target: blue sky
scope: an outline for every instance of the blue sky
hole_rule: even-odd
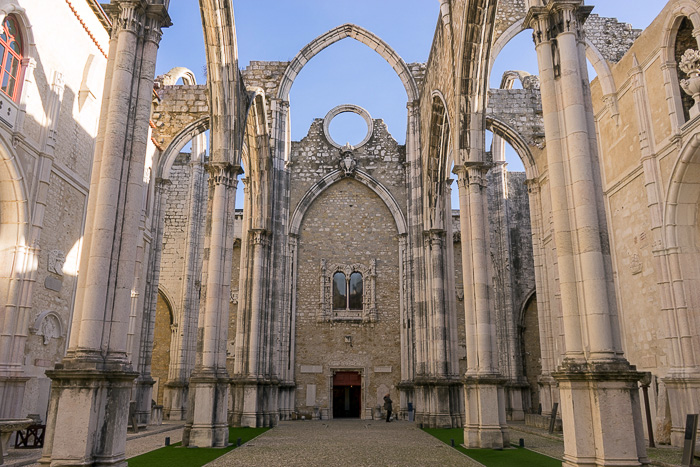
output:
[[[439,1],[432,0],[234,0],[240,65],[243,69],[252,60],[275,61],[289,61],[308,43],[321,34],[343,23],[355,23],[375,33],[389,44],[408,62],[426,62],[439,16]],[[348,103],[359,105],[367,109],[374,118],[384,119],[392,135],[401,143],[405,142],[406,120],[406,93],[399,79],[389,65],[372,50],[353,40],[344,40],[318,54],[302,71],[295,82],[291,95],[292,139],[299,140],[305,136],[313,119],[322,117],[335,106]],[[198,2],[194,0],[171,2],[170,12],[174,25],[165,30],[158,57],[157,74],[161,74],[176,66],[184,66],[194,71],[199,82],[204,83],[205,59]],[[644,29],[656,17],[665,4],[665,0],[594,0],[585,2],[595,6],[594,13],[631,23],[636,28]],[[530,32],[526,31],[509,43],[498,58],[492,76],[492,84],[498,84],[503,71],[517,69],[537,73],[537,64]],[[350,113],[335,119],[331,129],[334,139],[340,142],[362,140],[366,128],[359,118]],[[511,150],[508,155],[509,169],[522,171],[522,164]]]

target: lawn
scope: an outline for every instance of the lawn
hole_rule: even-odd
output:
[[[227,453],[234,449],[239,437],[242,445],[268,430],[270,428],[229,428],[229,442],[233,445],[226,448],[192,448],[190,449],[181,447],[181,443],[177,443],[170,446],[161,448],[142,455],[136,456],[127,460],[129,467],[175,467],[179,466],[198,467],[202,466]]]
[[[446,429],[430,429],[426,428],[425,431],[433,436],[449,445],[451,444],[451,440],[454,439],[455,449],[463,453],[487,467],[561,467],[562,461],[523,448],[515,448],[505,449],[500,451],[487,449],[466,449],[461,446],[464,442],[464,432],[462,428]]]

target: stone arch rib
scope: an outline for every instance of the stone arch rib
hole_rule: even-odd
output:
[[[320,52],[331,45],[349,37],[368,46],[384,58],[395,71],[404,85],[408,96],[408,101],[417,100],[419,96],[418,87],[405,61],[383,40],[371,32],[354,24],[344,24],[319,36],[303,48],[290,63],[283,76],[277,98],[288,103],[291,89],[296,78],[305,65]]]
[[[486,125],[486,129],[501,137],[509,144],[513,147],[520,157],[525,168],[527,178],[532,179],[537,177],[537,168],[534,157],[527,143],[518,132],[513,129],[507,124],[498,119],[488,116],[485,121]]]
[[[172,140],[163,153],[159,160],[156,172],[156,177],[161,178],[169,178],[170,170],[175,159],[187,143],[200,134],[210,129],[210,117],[207,116],[191,123],[182,129]]]
[[[306,213],[315,200],[327,189],[334,184],[342,179],[347,178],[341,170],[335,170],[324,177],[312,186],[301,199],[294,212],[291,219],[289,231],[290,235],[300,236],[301,225]],[[378,181],[366,172],[357,169],[354,175],[354,179],[366,186],[380,197],[390,211],[395,221],[399,236],[407,234],[407,225],[405,217],[398,203],[391,193]]]

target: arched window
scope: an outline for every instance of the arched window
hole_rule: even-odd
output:
[[[677,67],[684,53],[689,49],[697,50],[698,47],[697,42],[693,35],[693,31],[694,27],[692,22],[688,17],[684,17],[682,20],[678,29],[674,46],[675,61],[677,69],[677,76],[679,80],[686,78],[686,74]],[[690,121],[690,110],[694,104],[694,100],[689,94],[681,91],[681,97],[683,108],[684,122]]]
[[[363,310],[363,279],[362,274],[358,272],[355,272],[351,274],[349,282],[348,310]]]
[[[347,282],[345,274],[341,272],[336,272],[333,277],[333,309],[338,310],[347,310]]]
[[[19,83],[21,71],[22,52],[22,42],[18,24],[15,18],[11,16],[7,16],[3,23],[0,35],[0,48],[2,52],[2,62],[0,82],[0,89],[13,100],[17,100],[18,92],[20,87]]]
[[[376,301],[376,260],[371,260],[369,266],[358,263],[349,265],[341,264],[327,264],[325,260],[321,260],[321,286],[320,309],[317,318],[318,322],[344,321],[367,322],[376,322],[377,318]]]

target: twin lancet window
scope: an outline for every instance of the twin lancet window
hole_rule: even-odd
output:
[[[371,260],[369,266],[357,263],[352,265],[330,264],[323,260],[321,260],[321,305],[317,319],[318,322],[344,321],[367,322],[373,322],[377,320],[375,284],[376,280],[376,260]]]
[[[350,274],[349,279],[344,272],[336,272],[333,277],[333,310],[349,311],[352,310],[361,311],[363,307],[363,278],[361,273],[357,272]]]

